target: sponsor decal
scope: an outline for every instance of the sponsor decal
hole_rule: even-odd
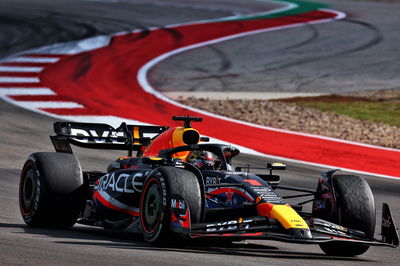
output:
[[[273,189],[269,187],[251,187],[251,188],[255,193],[259,195],[267,194],[274,191],[273,190]]]
[[[167,200],[166,196],[167,194],[165,181],[162,175],[159,172],[159,178],[161,182],[162,193],[163,195],[162,194],[163,200],[163,206],[166,206],[167,204]]]
[[[284,204],[285,202],[281,197],[274,192],[272,191],[265,193],[259,193],[259,196],[264,200],[269,203],[278,204]]]
[[[215,200],[219,202],[221,202],[228,206],[236,206],[240,205],[244,202],[253,202],[254,198],[245,190],[241,188],[236,187],[232,187],[212,188],[208,187],[207,189],[206,187],[206,195],[208,198],[212,198],[214,194],[215,196],[216,194]],[[218,204],[212,203],[214,202],[207,201],[206,203],[207,208],[213,208],[218,207]]]
[[[124,142],[119,141],[115,139],[111,140],[104,139],[111,137],[115,138],[120,137],[124,137],[124,132],[110,131],[104,131],[100,134],[98,134],[95,130],[91,130],[87,131],[83,129],[79,129],[71,128],[71,135],[79,138],[74,138],[74,140],[84,143],[107,143],[120,144],[124,144]],[[90,140],[86,137],[94,137],[94,138]]]
[[[190,215],[188,206],[184,199],[181,196],[177,195],[172,195],[171,198],[171,226],[174,227],[174,231],[179,233],[188,232],[186,231],[190,226]]]
[[[221,179],[223,178],[219,177],[206,177],[206,185],[210,185],[219,184],[221,183]]]
[[[228,199],[229,195],[228,194],[241,196],[248,200],[249,201],[254,201],[253,197],[245,190],[241,188],[233,187],[224,187],[220,188],[206,188],[206,192],[212,195],[216,195],[225,194],[225,195]]]
[[[136,192],[138,193],[142,192],[143,186],[143,182],[138,180],[141,180],[143,176],[147,174],[147,172],[137,172],[132,174],[120,173],[113,172],[105,175],[98,180],[95,184],[94,189],[100,191],[104,191],[108,190],[132,194]]]
[[[332,223],[316,218],[314,220],[314,224],[322,226],[324,230],[333,234],[337,234],[347,236],[348,229],[342,226]]]
[[[283,204],[286,202],[270,187],[265,186],[261,187],[251,187],[251,188],[254,192],[258,194],[258,197],[256,197],[261,199],[258,202],[262,199],[269,203],[278,204]]]
[[[184,200],[172,198],[171,201],[171,206],[172,208],[181,209],[186,209],[186,204]]]
[[[234,220],[217,223],[213,223],[209,224],[206,225],[207,229],[205,230],[208,232],[215,232],[229,230],[247,229],[250,227],[250,223],[253,221],[251,219],[247,219],[239,218],[239,220]]]
[[[324,227],[324,230],[328,232],[333,234],[347,236],[347,234],[341,231],[328,227]]]

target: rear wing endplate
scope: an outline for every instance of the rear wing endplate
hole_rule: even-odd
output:
[[[115,128],[107,124],[95,123],[63,122],[54,122],[54,128],[55,136],[50,136],[52,142],[54,147],[57,152],[72,153],[72,150],[70,144],[85,148],[119,150],[124,150],[128,151],[128,156],[132,156],[132,151],[141,152],[143,147],[147,146],[151,141],[153,139],[163,132],[169,127],[137,125],[127,125],[124,121],[119,127]]]

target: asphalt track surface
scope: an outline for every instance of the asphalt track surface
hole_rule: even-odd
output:
[[[179,54],[162,62],[150,71],[150,79],[155,87],[162,91],[176,91],[177,88],[188,91],[234,91],[297,92],[332,93],[366,90],[399,88],[400,79],[397,73],[400,66],[397,44],[400,40],[399,30],[393,26],[398,22],[398,12],[391,10],[398,10],[400,2],[390,4],[361,1],[322,1],[316,2],[327,2],[332,9],[343,11],[347,14],[347,18],[333,23],[311,25],[285,30],[285,35],[280,31],[267,32],[233,40]]]
[[[338,264],[381,263],[395,265],[397,261],[398,249],[372,247],[366,254],[355,258],[327,257],[315,245],[296,245],[270,241],[251,241],[229,245],[218,243],[197,244],[192,242],[187,248],[176,247],[162,248],[151,247],[137,236],[123,235],[79,225],[70,230],[50,230],[29,228],[25,226],[19,213],[18,202],[18,182],[20,170],[26,157],[32,152],[53,150],[48,137],[51,133],[53,119],[18,108],[2,101],[0,107],[1,134],[0,145],[0,265],[25,264],[61,265],[102,263],[113,264],[171,265],[206,264],[238,265],[281,264],[287,265],[316,263],[333,265]],[[108,2],[80,1],[57,2],[49,1],[2,1],[0,5],[0,57],[30,48],[52,43],[79,39],[95,35],[112,33],[132,29],[227,15],[243,10],[244,6],[208,5],[204,8],[198,5],[194,8],[189,8],[181,3],[159,7],[160,3],[155,7],[142,1],[118,3]],[[400,182],[393,180],[364,176],[374,192],[378,218],[380,214],[382,202],[389,202],[395,221],[400,225]],[[318,175],[326,169],[296,165],[289,165],[288,170],[282,173],[283,184],[311,188],[315,187]],[[93,169],[104,170],[108,162],[120,154],[112,152],[100,153],[79,149],[77,153],[85,169]],[[393,38],[389,23],[379,28],[379,21],[390,21],[391,8],[384,5],[387,12],[384,18],[369,21],[367,15],[365,23],[370,23],[376,27],[384,38],[380,41],[381,45],[388,39]],[[358,20],[363,21],[363,11],[370,10],[364,6],[376,4],[356,1],[343,4],[342,10],[346,11],[345,6],[351,11],[362,10],[358,14]],[[237,164],[264,165],[265,159],[247,156],[241,156]],[[255,44],[253,39],[246,45],[248,53],[253,49],[253,55],[240,61],[249,64],[257,57],[257,49],[249,46]],[[342,26],[318,25],[320,33],[327,34],[323,27],[333,27],[345,32]],[[281,49],[291,44],[282,35]],[[237,56],[230,55],[231,67],[239,63],[232,60]],[[302,29],[298,29],[298,38],[305,38]],[[395,54],[390,55],[390,48],[387,56],[396,59]],[[195,55],[195,61],[202,58]],[[378,219],[377,228],[381,225]],[[340,10],[340,6],[332,6]],[[371,56],[376,52],[372,49]],[[394,67],[390,64],[387,69]],[[250,7],[257,9],[257,5]],[[211,50],[215,48],[203,48]]]

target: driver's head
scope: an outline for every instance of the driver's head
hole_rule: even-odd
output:
[[[215,166],[216,161],[215,157],[212,152],[204,151],[193,151],[191,152],[190,152],[186,159],[187,159],[187,162],[191,163],[197,166],[199,169],[204,170],[213,170]]]

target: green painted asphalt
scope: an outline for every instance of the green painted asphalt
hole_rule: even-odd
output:
[[[286,4],[289,6],[286,8],[284,7],[276,10],[276,12],[273,11],[246,16],[243,16],[235,18],[228,18],[222,20],[226,21],[252,20],[281,17],[285,16],[296,15],[309,12],[320,9],[326,8],[330,7],[328,5],[319,3],[303,1],[293,0],[288,1],[272,0],[259,0],[261,1],[277,3]]]

